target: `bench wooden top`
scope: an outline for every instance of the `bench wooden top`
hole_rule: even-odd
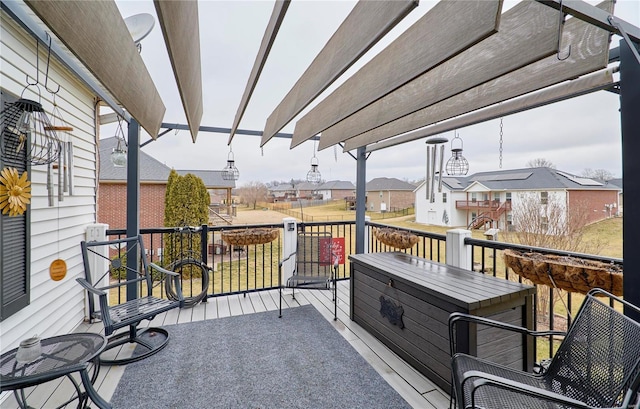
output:
[[[436,262],[400,252],[384,252],[350,255],[349,257],[352,263],[361,264],[379,272],[388,275],[399,282],[415,286],[430,295],[447,301],[470,311],[505,302],[515,298],[521,298],[535,293],[535,287]]]

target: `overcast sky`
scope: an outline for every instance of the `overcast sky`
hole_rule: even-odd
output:
[[[602,91],[592,94],[503,118],[503,152],[502,169],[523,168],[530,159],[544,158],[554,163],[559,170],[580,174],[586,168],[607,170],[617,177],[622,177],[619,97],[613,93]],[[231,128],[242,95],[273,7],[273,1],[200,1],[199,10],[204,112],[201,125]],[[354,6],[355,1],[317,1],[293,0],[290,6],[248,107],[240,124],[240,129],[263,130],[267,118],[312,61]],[[290,151],[290,139],[273,138],[261,151],[259,137],[236,135],[232,147],[240,174],[238,186],[253,181],[305,179],[314,150],[314,144],[310,140]],[[174,169],[223,169],[230,149],[227,145],[228,135],[200,132],[194,145],[188,130],[168,133],[142,150]],[[152,0],[119,0],[118,5],[124,17],[140,13],[151,13],[157,21],[154,29],[142,43],[142,56],[167,108],[163,122],[187,124],[156,15]],[[372,153],[367,162],[367,180],[383,176],[414,180],[424,177],[426,149],[424,139]],[[459,129],[458,133],[464,143],[463,155],[470,163],[470,173],[499,169],[500,121],[494,121]],[[329,148],[317,153],[323,180],[356,180],[356,161],[340,149]],[[326,95],[431,8],[437,2],[421,0],[419,6],[316,101]],[[640,27],[640,0],[617,0],[615,15]],[[103,126],[102,137],[113,136],[113,128]],[[281,131],[293,133],[295,119]],[[503,12],[517,2],[506,0]],[[613,36],[612,47],[617,46],[621,37]],[[446,145],[445,161],[450,157],[450,144]],[[296,118],[301,118],[314,104]],[[452,131],[444,137],[454,138]],[[142,135],[142,141],[149,139],[148,135]]]

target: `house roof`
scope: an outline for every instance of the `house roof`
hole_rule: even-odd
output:
[[[575,175],[562,171],[545,167],[527,168],[495,171],[481,172],[469,176],[443,177],[443,184],[447,185],[451,190],[465,190],[474,184],[480,184],[490,190],[540,190],[544,189],[555,190],[616,190],[620,188],[613,184]]]
[[[205,185],[208,189],[223,188],[236,188],[235,180],[227,180],[223,179],[222,174],[223,174],[222,170],[177,170],[178,173],[183,176],[190,173],[202,179]]]
[[[109,158],[112,151],[117,145],[117,141],[115,137],[111,137],[104,139],[100,139],[99,144],[99,161],[100,165],[99,178],[100,181],[127,181],[127,167],[115,167]],[[140,182],[166,182],[168,178],[171,168],[170,168],[144,152],[140,150]]]
[[[333,181],[327,181],[317,188],[319,190],[355,190],[356,188],[354,184],[349,181],[345,181],[335,180]]]
[[[110,159],[110,155],[113,149],[118,145],[115,137],[114,137],[99,140],[99,154],[100,164],[99,181],[117,181],[125,182],[127,179],[127,167],[115,167]],[[171,168],[160,162],[151,156],[140,150],[140,181],[145,182],[166,183],[170,174]],[[178,173],[183,176],[190,173],[201,178],[207,188],[235,188],[235,181],[227,181],[222,178],[222,171],[218,170],[177,170]]]
[[[366,184],[366,191],[385,191],[389,190],[412,191],[417,187],[410,183],[394,178],[390,178],[382,177],[373,179]]]
[[[286,192],[295,191],[295,187],[293,186],[289,183],[281,183],[281,184],[274,186],[270,187],[268,191],[277,192]]]

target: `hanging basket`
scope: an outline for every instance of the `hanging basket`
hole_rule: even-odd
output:
[[[256,229],[232,230],[226,231],[222,231],[221,235],[222,239],[229,244],[237,246],[242,246],[262,244],[268,243],[276,239],[279,235],[278,229],[260,228]]]
[[[623,292],[623,275],[622,268],[616,265],[590,260],[566,256],[561,256],[507,249],[503,252],[506,265],[519,275],[531,281],[536,284],[540,284],[555,287],[571,292],[575,292],[585,294],[593,288],[601,288],[617,296],[621,296]]]
[[[381,242],[386,245],[396,248],[401,249],[407,249],[414,246],[419,240],[418,236],[414,234],[404,231],[388,228],[374,228],[373,231],[374,236]]]

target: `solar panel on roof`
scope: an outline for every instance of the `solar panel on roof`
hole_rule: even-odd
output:
[[[517,180],[523,180],[529,178],[532,174],[532,172],[522,172],[518,173],[498,174],[480,175],[472,178],[472,180],[477,181],[494,181]]]

